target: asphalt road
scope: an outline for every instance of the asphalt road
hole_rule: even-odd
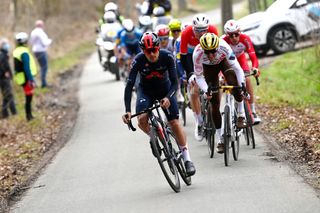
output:
[[[121,116],[124,111],[123,100],[124,83],[115,81],[113,76],[109,73],[103,72],[98,62],[96,53],[87,62],[81,78],[79,96],[81,105],[76,125],[71,139],[52,161],[33,185],[24,195],[21,200],[11,208],[11,212],[33,213],[92,212],[139,212],[232,212],[245,213],[267,212],[313,213],[320,209],[320,201],[315,191],[299,176],[284,163],[276,161],[266,155],[270,151],[263,138],[256,131],[257,141],[257,148],[253,150],[242,141],[239,161],[231,161],[231,167],[225,167],[223,161],[223,155],[215,154],[214,159],[209,159],[205,142],[198,142],[193,139],[193,120],[189,111],[186,130],[192,158],[198,171],[192,180],[193,184],[189,186],[182,184],[182,189],[180,193],[174,193],[167,183],[149,147],[147,136],[139,132],[130,132],[121,120]]]

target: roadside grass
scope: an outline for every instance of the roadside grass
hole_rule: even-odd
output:
[[[261,72],[261,79],[262,81],[260,86],[256,88],[256,93],[260,98],[259,102],[263,103],[267,103],[275,105],[288,105],[299,108],[311,108],[320,113],[320,64],[317,55],[319,52],[319,46],[309,48],[285,54],[276,59],[275,62]]]

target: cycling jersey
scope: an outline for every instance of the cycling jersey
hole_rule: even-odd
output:
[[[196,38],[194,33],[193,26],[191,25],[189,25],[182,31],[181,36],[180,53],[183,54],[191,53],[192,54],[195,47],[195,46],[199,44],[199,39]],[[208,30],[208,32],[218,35],[218,31],[216,27],[213,25],[209,25]]]
[[[139,40],[142,35],[141,31],[137,29],[134,29],[134,31],[129,33],[124,30],[121,32],[120,33],[120,47],[125,47],[129,55],[133,55],[137,54],[141,51],[139,47]]]
[[[203,91],[207,91],[207,85],[205,81],[199,79],[203,79],[203,64],[208,65],[215,65],[219,64],[225,59],[226,59],[228,64],[234,71],[237,77],[238,84],[241,85],[244,81],[244,74],[242,69],[236,58],[236,57],[231,48],[227,43],[226,41],[220,38],[219,41],[219,45],[213,59],[210,60],[207,54],[204,53],[204,52],[199,43],[196,47],[193,54],[194,70],[195,74],[197,77],[197,82],[199,86]]]
[[[169,98],[171,103],[171,98],[174,98],[175,91],[177,90],[177,77],[174,59],[172,54],[166,50],[159,50],[159,56],[158,61],[154,63],[148,61],[146,57],[143,53],[138,54],[134,59],[131,65],[131,69],[126,86],[125,91],[125,102],[126,112],[131,112],[131,101],[132,89],[134,85],[136,77],[139,72],[140,78],[139,89],[146,95],[153,99],[155,98],[160,99],[165,97]],[[137,101],[137,105],[139,104]]]
[[[224,35],[222,37],[230,46],[235,54],[240,65],[245,72],[250,72],[250,68],[247,61],[245,54],[245,52],[247,52],[250,58],[252,65],[253,68],[258,68],[259,64],[258,65],[258,60],[256,56],[254,48],[252,43],[250,37],[245,34],[241,33],[240,35],[238,44],[235,45],[233,44],[228,36]]]

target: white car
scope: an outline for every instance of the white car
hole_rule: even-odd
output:
[[[243,32],[250,36],[257,53],[264,56],[270,48],[277,54],[293,50],[297,41],[311,35],[316,32],[319,32],[320,26],[320,0],[277,0],[264,12],[257,12],[239,19],[239,23]]]

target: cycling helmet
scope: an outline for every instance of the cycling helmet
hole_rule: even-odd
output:
[[[207,50],[213,50],[218,48],[219,44],[219,37],[217,36],[213,33],[206,33],[202,35],[200,39],[200,44],[202,48],[202,49]]]
[[[10,46],[9,42],[6,38],[2,38],[0,41],[0,49],[6,52],[9,52],[10,48]]]
[[[22,45],[27,43],[28,41],[28,34],[24,32],[18,32],[20,33],[16,34],[15,39],[17,43],[18,44]]]
[[[147,15],[144,15],[139,17],[139,22],[140,26],[148,26],[152,25],[152,21],[151,17]]]
[[[165,9],[163,7],[159,6],[157,8],[156,6],[153,10],[153,15],[157,17],[162,16],[166,15],[165,14]]]
[[[123,27],[124,28],[126,32],[132,32],[134,29],[134,24],[132,20],[133,19],[124,19],[122,23]]]
[[[109,2],[105,5],[104,10],[105,12],[110,11],[117,11],[118,9],[117,3],[116,5],[114,2]]]
[[[193,27],[197,29],[208,29],[209,24],[209,20],[207,16],[204,14],[198,14],[194,16],[192,22]]]
[[[230,20],[228,20],[224,26],[224,30],[226,34],[229,33],[239,32],[240,30],[240,26],[237,21],[236,21],[232,19]]]
[[[160,37],[169,36],[170,30],[168,26],[164,24],[159,24],[161,25],[158,25],[155,29],[156,34]]]
[[[111,11],[107,11],[107,13],[106,11],[103,17],[105,22],[106,23],[114,23],[116,20],[116,15],[115,13]]]
[[[140,39],[139,44],[139,45],[141,49],[150,49],[154,48],[159,47],[160,44],[159,39],[156,33],[152,32],[145,32]]]
[[[181,30],[181,25],[182,25],[180,20],[176,19],[172,19],[169,23],[168,25],[171,31],[176,30]]]

